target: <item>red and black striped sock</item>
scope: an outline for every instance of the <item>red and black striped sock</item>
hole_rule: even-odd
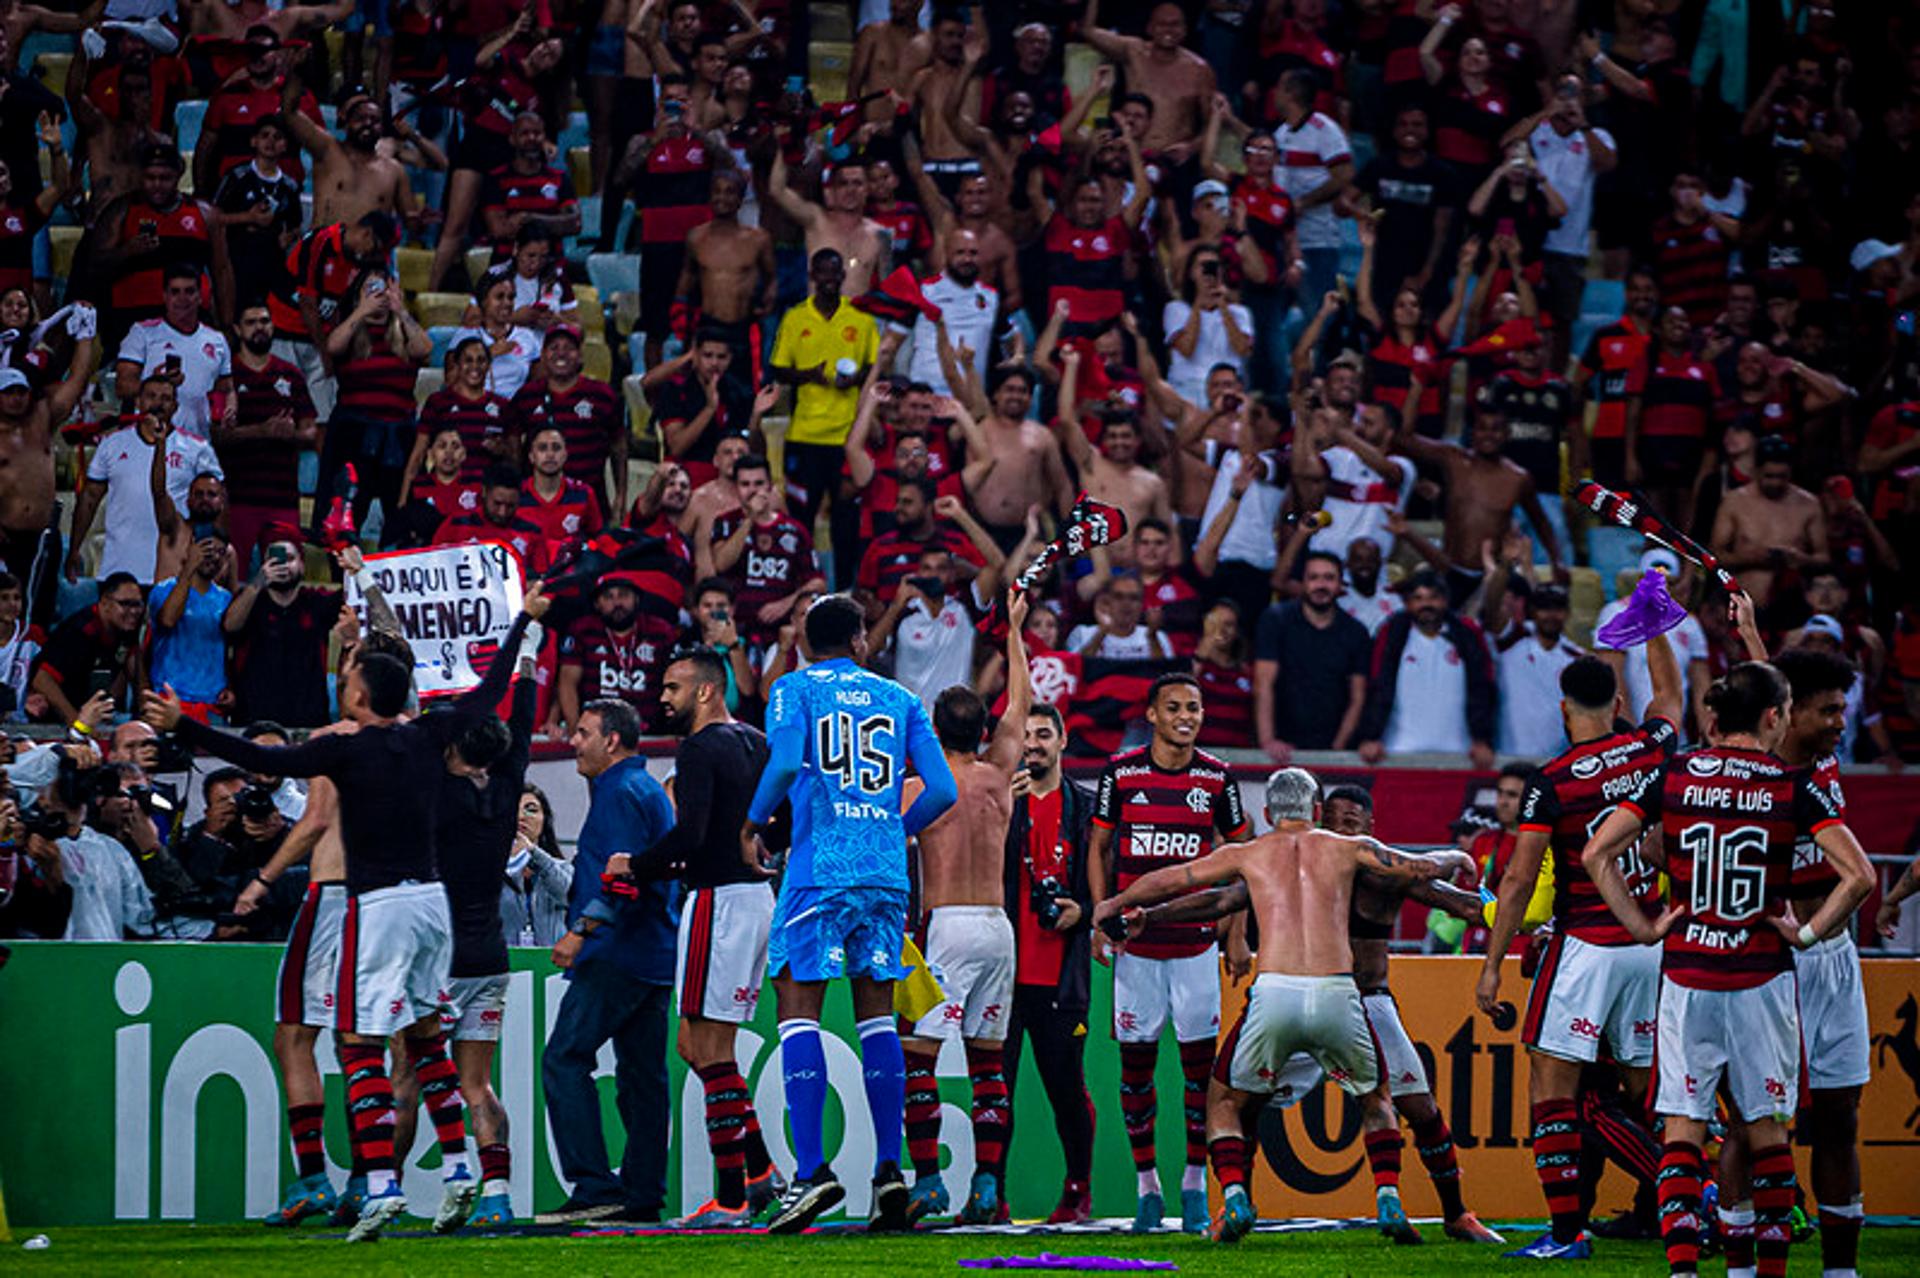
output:
[[[510,1146],[502,1141],[481,1145],[478,1150],[478,1154],[483,1184],[494,1182],[511,1182],[511,1157]]]
[[[1248,1180],[1249,1154],[1247,1141],[1240,1135],[1215,1136],[1209,1143],[1208,1149],[1214,1170],[1223,1192],[1234,1185],[1246,1186]]]
[[[1416,1150],[1434,1186],[1442,1206],[1443,1220],[1452,1221],[1464,1213],[1461,1186],[1461,1176],[1451,1131],[1443,1116],[1436,1111],[1429,1119],[1409,1123],[1413,1132]]]
[[[442,1031],[424,1039],[409,1037],[405,1040],[409,1059],[419,1083],[420,1096],[433,1124],[442,1156],[444,1173],[465,1165],[467,1145],[463,1106],[457,1070],[448,1053],[446,1036]]]
[[[917,1177],[938,1174],[940,1167],[940,1098],[935,1073],[938,1053],[904,1047],[905,1071],[905,1088],[904,1126],[908,1152]]]
[[[1602,1101],[1589,1092],[1582,1100],[1581,1113],[1586,1126],[1586,1133],[1598,1142],[1609,1158],[1644,1184],[1651,1185],[1657,1178],[1661,1157],[1661,1148],[1648,1129],[1617,1096]]]
[[[755,1108],[749,1091],[745,1107],[743,1129],[743,1142],[746,1174],[749,1180],[755,1180],[766,1174],[771,1169],[771,1161],[763,1137]]]
[[[1156,1166],[1155,1136],[1156,1132],[1157,1099],[1154,1080],[1159,1044],[1155,1041],[1144,1043],[1120,1043],[1119,1048],[1121,1066],[1120,1097],[1123,1118],[1137,1172],[1153,1171]]]
[[[1755,1217],[1755,1261],[1758,1278],[1785,1278],[1792,1233],[1791,1215],[1795,1202],[1795,1169],[1790,1147],[1782,1143],[1751,1151],[1751,1176]]]
[[[346,1092],[352,1142],[363,1171],[370,1176],[379,1172],[392,1173],[395,1167],[394,1136],[394,1099],[383,1047],[372,1044],[343,1044],[339,1051],[346,1078]]]
[[[697,1072],[704,1086],[706,1130],[715,1169],[716,1200],[723,1208],[740,1208],[745,1205],[744,1111],[747,1106],[746,1085],[731,1062],[702,1066]]]
[[[1725,1261],[1729,1270],[1754,1268],[1755,1262],[1755,1213],[1750,1202],[1744,1205],[1722,1206],[1718,1209],[1719,1223]]]
[[[1204,1168],[1208,1160],[1209,1144],[1206,1134],[1206,1100],[1214,1063],[1215,1041],[1211,1038],[1178,1044],[1183,1075],[1183,1108],[1186,1132],[1186,1166]]]
[[[1664,1145],[1658,1182],[1661,1234],[1670,1268],[1673,1273],[1698,1272],[1701,1214],[1702,1179],[1704,1168],[1701,1150],[1693,1143],[1670,1141]]]
[[[1859,1242],[1864,1221],[1864,1210],[1861,1202],[1855,1202],[1833,1206],[1821,1205],[1818,1211],[1823,1269],[1844,1271],[1857,1269]]]
[[[1011,1121],[1010,1102],[1002,1047],[968,1044],[966,1049],[972,1093],[971,1119],[975,1146],[976,1170],[990,1171],[997,1176],[1004,1175],[1006,1143]]]
[[[290,1105],[288,1109],[289,1128],[298,1176],[304,1179],[323,1173],[325,1169],[323,1141],[324,1104]]]
[[[1400,1176],[1403,1139],[1397,1128],[1366,1132],[1364,1138],[1367,1159],[1377,1191],[1384,1188],[1398,1189]]]
[[[1552,1235],[1556,1242],[1566,1244],[1576,1240],[1586,1222],[1580,1194],[1580,1159],[1581,1133],[1577,1107],[1572,1099],[1556,1099],[1538,1103],[1532,1106],[1533,1145],[1536,1170],[1552,1221]]]

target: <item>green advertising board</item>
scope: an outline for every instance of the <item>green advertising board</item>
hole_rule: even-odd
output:
[[[17,943],[0,975],[0,1091],[9,1101],[0,1127],[0,1170],[8,1215],[17,1227],[144,1221],[230,1222],[263,1215],[274,1206],[293,1166],[270,1039],[277,945]],[[543,950],[514,951],[507,1015],[496,1062],[496,1087],[509,1114],[516,1212],[524,1217],[564,1199],[538,1081],[541,1050],[566,986]],[[843,985],[831,994],[822,1020],[832,1094],[827,1119],[828,1151],[849,1191],[848,1212],[865,1214],[872,1152],[851,1009]],[[1111,972],[1096,965],[1086,1054],[1088,1086],[1098,1108],[1094,1190],[1097,1215],[1132,1215],[1134,1169],[1118,1114],[1118,1061],[1110,1033]],[[1020,1070],[1007,1186],[1015,1216],[1043,1216],[1057,1199],[1064,1167],[1049,1108],[1029,1053]],[[668,1201],[673,1211],[708,1197],[711,1177],[700,1082],[673,1059]],[[738,1054],[777,1162],[789,1168],[772,996],[740,1033]],[[941,1055],[942,1143],[949,1190],[958,1206],[973,1164],[965,1059],[956,1041]],[[1185,1145],[1178,1056],[1169,1041],[1160,1053],[1158,1142],[1163,1182],[1176,1188]],[[348,1150],[340,1076],[325,1035],[320,1056],[327,1089],[326,1150],[336,1185],[343,1182]],[[408,1176],[415,1211],[432,1211],[437,1161],[430,1124],[421,1121]],[[624,1140],[614,1109],[610,1049],[602,1055],[603,1122],[616,1160]]]

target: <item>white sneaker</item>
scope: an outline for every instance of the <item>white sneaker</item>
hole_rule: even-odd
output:
[[[351,1242],[377,1241],[383,1228],[406,1210],[407,1200],[397,1182],[381,1194],[369,1196],[362,1208],[359,1218],[347,1234],[346,1241]]]
[[[462,1168],[443,1182],[444,1198],[432,1225],[433,1232],[440,1234],[451,1233],[464,1225],[480,1192],[480,1183],[466,1168]]]

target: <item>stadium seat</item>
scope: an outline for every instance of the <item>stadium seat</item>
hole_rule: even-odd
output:
[[[476,287],[480,278],[489,268],[492,262],[493,252],[491,243],[477,247],[469,247],[465,252],[465,263],[469,281]]]
[[[577,306],[575,321],[587,337],[604,338],[605,330],[604,310],[598,290],[589,285],[575,285],[574,296]]]
[[[590,333],[582,344],[582,365],[585,375],[600,381],[611,381],[613,374],[613,354],[604,339]]]
[[[403,246],[397,249],[398,276],[402,290],[410,296],[426,290],[434,254],[432,249],[416,246]]]
[[[451,343],[452,336],[459,328],[454,325],[436,325],[428,327],[428,334],[433,343],[433,348],[428,360],[427,368],[436,371],[443,371]]]
[[[627,405],[633,442],[636,446],[635,453],[646,452],[657,458],[659,453],[660,442],[654,432],[651,420],[651,413],[641,386],[643,378],[641,374],[631,374],[623,378],[621,388]]]
[[[1590,317],[1598,318],[1602,324],[1609,323],[1619,318],[1625,312],[1625,289],[1623,281],[1597,278],[1586,279],[1579,312],[1581,320]]]
[[[575,111],[570,113],[556,140],[557,149],[562,153],[569,153],[576,149],[589,147],[591,139],[588,115],[582,111]]]
[[[852,56],[852,43],[839,41],[825,41],[816,39],[811,41],[808,48],[809,70],[809,84],[815,100],[824,103],[844,100],[847,95]]]
[[[809,12],[809,35],[811,41],[841,41],[852,43],[856,37],[850,13],[852,6],[838,5],[814,5]]]
[[[457,327],[461,322],[470,299],[465,293],[421,292],[412,299],[412,309],[415,316],[424,325],[430,328],[437,326]]]
[[[70,275],[77,247],[84,232],[83,228],[76,226],[54,226],[49,228],[51,255],[51,271],[55,279],[64,280]]]
[[[1095,70],[1104,60],[1089,44],[1075,42],[1065,47],[1063,78],[1076,103],[1090,92]],[[1089,121],[1110,114],[1110,102],[1096,100],[1088,114]]]
[[[610,298],[615,294],[625,292],[638,292],[640,264],[638,254],[610,253],[593,253],[588,256],[586,264],[588,281],[602,298]]]
[[[442,389],[445,383],[445,372],[441,362],[437,360],[432,364],[421,369],[417,376],[414,391],[417,404],[424,404],[433,394]]]
[[[593,193],[594,189],[592,182],[590,149],[585,146],[577,146],[565,151],[566,167],[571,177],[576,196],[585,196]]]
[[[33,62],[33,72],[50,92],[58,96],[64,96],[68,70],[72,61],[72,53],[42,53]]]
[[[189,100],[180,102],[176,108],[174,118],[176,143],[184,152],[197,146],[208,105],[207,100]]]

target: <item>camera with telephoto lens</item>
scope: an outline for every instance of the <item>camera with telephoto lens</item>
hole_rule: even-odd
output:
[[[237,795],[235,801],[236,811],[241,819],[261,823],[271,821],[278,811],[275,799],[276,787],[250,781]]]
[[[1037,919],[1044,928],[1051,930],[1056,928],[1063,914],[1063,909],[1057,898],[1068,896],[1068,888],[1053,875],[1033,878],[1030,890],[1030,908]]]
[[[67,814],[36,805],[20,810],[19,821],[25,835],[36,835],[50,841],[67,837],[72,823]]]

